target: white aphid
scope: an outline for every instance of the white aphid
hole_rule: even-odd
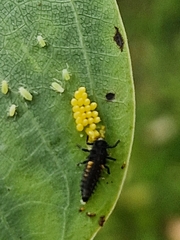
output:
[[[41,35],[38,35],[37,38],[38,44],[39,42],[40,47],[42,47],[42,48],[46,46],[46,43],[44,39]]]
[[[7,94],[8,92],[9,87],[8,86],[8,82],[5,80],[4,79],[1,83],[1,91],[3,94]]]
[[[67,80],[66,81],[70,80],[71,73],[68,71],[69,66],[66,62],[67,68],[62,70],[62,76],[63,80]]]
[[[26,89],[24,87],[20,87],[19,90],[20,95],[25,99],[29,101],[32,101],[32,96],[30,92]]]
[[[64,88],[58,83],[56,82],[52,82],[51,85],[51,89],[52,89],[57,92],[59,93],[63,93],[64,92]]]
[[[8,116],[13,117],[15,115],[17,106],[14,104],[12,104],[9,109],[8,114]]]

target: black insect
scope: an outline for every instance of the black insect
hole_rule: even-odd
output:
[[[115,26],[116,32],[113,39],[114,39],[114,40],[119,47],[122,53],[124,45],[124,41],[122,36],[121,33],[120,33],[118,28],[116,27]]]
[[[101,215],[98,222],[100,227],[101,225],[101,228],[104,224],[105,220],[105,216],[103,215],[102,217]]]
[[[111,101],[114,100],[115,96],[115,94],[110,92],[106,94],[106,97],[107,101]]]
[[[110,170],[108,166],[106,165],[107,159],[112,160],[116,160],[116,159],[109,156],[107,150],[109,148],[115,148],[118,144],[120,141],[119,139],[113,146],[109,146],[107,142],[104,139],[100,138],[98,139],[92,143],[88,143],[86,144],[92,145],[92,149],[90,150],[82,148],[81,149],[86,152],[90,153],[86,160],[78,164],[78,165],[82,164],[86,164],[81,182],[81,193],[83,202],[87,202],[92,194],[95,188],[100,176],[102,169],[105,168],[107,169],[107,173],[110,174]]]
[[[124,169],[126,167],[126,163],[124,162],[121,167],[121,169]]]

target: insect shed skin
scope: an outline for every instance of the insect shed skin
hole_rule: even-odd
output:
[[[100,176],[102,169],[105,168],[107,169],[107,173],[110,174],[110,170],[108,166],[106,165],[107,159],[112,160],[117,160],[115,158],[109,157],[107,150],[109,148],[115,148],[118,144],[121,141],[119,140],[112,146],[108,145],[108,144],[104,139],[100,138],[95,141],[91,144],[89,143],[87,144],[92,145],[92,149],[90,150],[82,148],[83,151],[88,152],[89,152],[89,155],[85,161],[78,164],[78,165],[82,164],[86,164],[82,178],[81,183],[81,192],[82,200],[83,202],[87,202],[93,193]]]

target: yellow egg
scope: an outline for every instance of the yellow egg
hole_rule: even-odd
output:
[[[91,117],[89,118],[88,119],[89,124],[92,124],[94,121],[95,120]]]
[[[80,110],[79,106],[75,105],[77,106],[73,106],[72,111],[73,109],[73,113],[74,112],[80,111]]]
[[[71,101],[71,105],[73,106],[77,105],[78,102],[77,99],[73,98]]]
[[[98,116],[98,112],[96,111],[92,111],[92,117],[94,117],[94,118]]]
[[[84,105],[89,105],[90,103],[90,99],[86,98],[84,101]]]
[[[75,112],[73,116],[74,116],[75,120],[77,117],[80,117],[81,113],[78,111],[76,112]]]
[[[84,101],[84,99],[83,98],[79,98],[78,101],[77,101],[79,106],[82,106]]]
[[[90,107],[90,105],[86,105],[85,107],[85,111],[88,112],[91,110]]]
[[[81,117],[77,117],[76,120],[76,124],[82,124],[82,118]]]
[[[80,97],[81,99],[82,93],[78,91],[76,91],[74,95],[77,100],[78,100]]]
[[[95,130],[96,128],[96,124],[93,123],[89,125],[89,127],[91,130]]]
[[[91,110],[93,110],[97,107],[97,103],[95,102],[93,102],[90,104]]]
[[[83,113],[85,112],[85,107],[83,106],[82,105],[79,109],[80,112]]]
[[[99,123],[101,121],[100,117],[95,117],[94,119],[94,123]]]
[[[95,129],[94,134],[95,138],[99,137],[100,135],[100,133],[96,130]]]
[[[80,87],[78,90],[81,94],[85,92],[86,90],[86,88],[84,87]]]
[[[89,112],[86,112],[86,117],[89,118],[93,115],[92,114],[91,111],[87,111]]]
[[[86,113],[82,113],[81,116],[82,119],[85,119],[86,117]]]
[[[77,124],[76,127],[77,131],[83,131],[84,128],[82,124]]]
[[[89,122],[88,121],[86,118],[85,119],[84,118],[82,122],[83,126],[87,126]]]
[[[85,99],[87,98],[87,93],[85,92],[83,92],[81,96],[84,100]]]

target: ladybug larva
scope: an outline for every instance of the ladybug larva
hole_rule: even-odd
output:
[[[89,152],[89,155],[85,161],[79,163],[78,165],[82,164],[86,164],[85,167],[81,182],[81,192],[82,200],[83,202],[87,202],[91,196],[93,192],[100,177],[101,172],[103,168],[107,168],[107,173],[110,174],[110,170],[108,166],[106,165],[107,161],[107,159],[112,160],[117,160],[114,158],[110,157],[107,151],[108,148],[114,148],[119,144],[120,140],[119,140],[112,146],[109,145],[104,139],[100,138],[99,138],[92,143],[87,144],[92,145],[92,149],[90,150],[82,148],[83,151],[88,152]]]

